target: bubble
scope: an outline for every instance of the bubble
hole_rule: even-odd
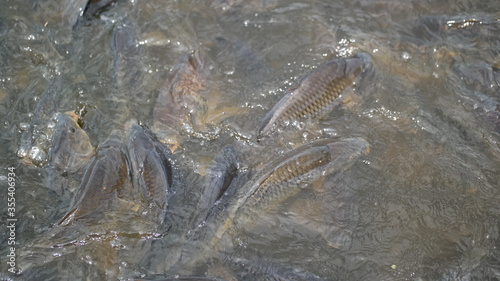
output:
[[[41,149],[37,146],[33,146],[30,150],[29,153],[29,157],[35,165],[39,166],[43,166],[46,162],[47,164],[48,157],[46,152]]]

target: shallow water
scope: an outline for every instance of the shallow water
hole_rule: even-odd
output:
[[[237,279],[236,270],[222,261],[234,258],[268,262],[302,270],[328,280],[480,280],[500,278],[499,188],[500,172],[500,18],[498,1],[446,1],[415,3],[411,1],[216,1],[210,3],[195,1],[117,1],[83,16],[71,7],[83,1],[43,1],[36,7],[28,1],[8,0],[0,12],[0,114],[2,121],[0,158],[2,191],[0,198],[2,227],[1,277],[27,279],[34,273],[49,279],[149,278],[165,274],[206,275]],[[68,210],[75,190],[80,184],[81,174],[61,178],[39,153],[33,160],[29,154],[31,136],[42,150],[49,146],[53,113],[75,111],[82,115],[83,125],[94,147],[103,142],[115,131],[122,131],[129,118],[153,128],[153,110],[158,94],[179,58],[195,50],[204,49],[210,67],[203,94],[212,114],[225,116],[203,120],[209,124],[201,134],[179,134],[181,143],[175,154],[183,182],[171,195],[165,228],[156,229],[140,219],[132,228],[128,215],[120,213],[85,227],[74,226],[59,235],[63,248],[52,249],[47,241],[57,223]],[[270,211],[263,212],[252,227],[238,225],[214,250],[206,250],[206,263],[174,272],[168,271],[190,233],[198,198],[212,159],[228,144],[233,144],[239,155],[241,176],[237,180],[245,183],[253,172],[291,148],[324,137],[365,139],[370,145],[370,153],[361,157],[350,167],[324,181],[319,188],[306,190]],[[337,57],[346,57],[362,52],[371,55],[371,69],[346,96],[344,103],[318,122],[306,123],[306,130],[291,128],[291,134],[257,144],[254,137],[262,119],[289,87],[322,63]],[[350,246],[333,249],[307,221],[324,221],[325,215],[352,209],[355,217]],[[16,167],[16,249],[23,275],[8,274],[7,188],[8,167]],[[32,259],[32,269],[20,257],[36,248],[42,258]]]

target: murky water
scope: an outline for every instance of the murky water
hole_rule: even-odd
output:
[[[500,189],[500,3],[496,1],[302,1],[93,1],[82,16],[79,10],[87,1],[38,1],[6,0],[0,13],[0,113],[2,121],[0,162],[2,187],[0,196],[2,228],[0,266],[3,278],[30,280],[34,275],[49,280],[153,278],[180,275],[210,276],[231,280],[253,280],[260,273],[276,274],[288,270],[328,280],[495,280],[500,278]],[[149,127],[173,148],[182,182],[172,191],[165,224],[157,227],[152,221],[126,211],[136,207],[123,203],[122,209],[84,224],[74,224],[62,229],[56,225],[66,213],[84,172],[62,176],[47,163],[52,131],[55,125],[54,114],[73,110],[82,117],[82,126],[95,148],[115,133],[124,135],[125,123],[132,118]],[[345,168],[270,209],[254,210],[252,222],[239,221],[211,249],[189,245],[196,223],[196,209],[213,159],[230,143],[238,154],[240,176],[235,180],[246,183],[254,172],[293,147],[323,138],[362,138],[370,144],[370,151]],[[347,57],[363,52],[371,56],[371,68],[346,94],[344,102],[321,120],[304,124],[270,140],[255,142],[257,130],[266,113],[284,96],[286,90],[320,64],[337,57]],[[156,126],[153,113],[157,97],[169,78],[169,72],[182,57],[193,52],[204,52],[205,79],[196,101],[206,106],[189,111],[198,126],[169,133]],[[16,269],[21,270],[20,275],[8,273],[8,167],[15,167]],[[345,235],[349,242],[332,248],[321,229],[331,226],[337,238]],[[199,263],[177,267],[175,263],[185,255],[199,251]]]

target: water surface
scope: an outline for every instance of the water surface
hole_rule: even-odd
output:
[[[0,156],[2,191],[0,198],[2,226],[7,224],[7,167],[16,167],[16,242],[19,256],[35,248],[42,252],[42,259],[34,259],[20,276],[8,274],[6,263],[8,231],[1,236],[1,272],[8,278],[29,279],[30,271],[49,279],[71,280],[88,277],[94,280],[169,275],[168,265],[180,255],[178,250],[190,232],[198,197],[202,194],[203,178],[213,158],[228,144],[233,144],[239,155],[243,183],[253,172],[289,149],[318,138],[362,138],[370,144],[370,151],[347,169],[326,179],[318,189],[308,189],[270,211],[266,210],[252,227],[239,227],[212,252],[207,251],[207,262],[181,274],[237,278],[223,261],[235,257],[256,262],[262,260],[305,271],[327,280],[480,280],[500,278],[499,200],[500,196],[500,13],[499,1],[439,1],[429,2],[369,0],[351,1],[182,1],[100,1],[112,3],[82,15],[83,1],[41,1],[38,5],[22,0],[7,0],[0,12],[0,114],[2,122]],[[144,220],[131,227],[126,213],[83,227],[74,226],[61,235],[68,241],[62,248],[51,250],[46,240],[57,222],[66,214],[82,174],[62,177],[50,166],[42,151],[48,153],[54,113],[77,111],[93,146],[99,146],[115,132],[122,132],[130,118],[152,128],[155,101],[178,59],[196,50],[206,51],[208,72],[205,86],[200,95],[215,118],[206,118],[207,126],[201,134],[179,134],[180,147],[174,153],[184,182],[173,192],[164,228],[156,229]],[[289,87],[327,60],[363,53],[370,54],[372,69],[347,95],[345,102],[325,117],[277,141],[255,142],[259,123]],[[318,232],[307,226],[307,221],[324,220],[325,214],[346,211],[342,206],[355,206],[356,219],[349,248],[330,248]],[[29,154],[33,145],[41,148],[41,152]],[[307,220],[290,219],[295,215]]]

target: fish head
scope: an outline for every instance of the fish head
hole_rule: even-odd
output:
[[[95,152],[95,151],[86,132],[79,126],[79,118],[74,112],[66,112],[57,116],[57,121],[53,135],[50,153],[50,160],[55,169],[59,171],[62,174],[71,173],[77,171],[88,163]]]

